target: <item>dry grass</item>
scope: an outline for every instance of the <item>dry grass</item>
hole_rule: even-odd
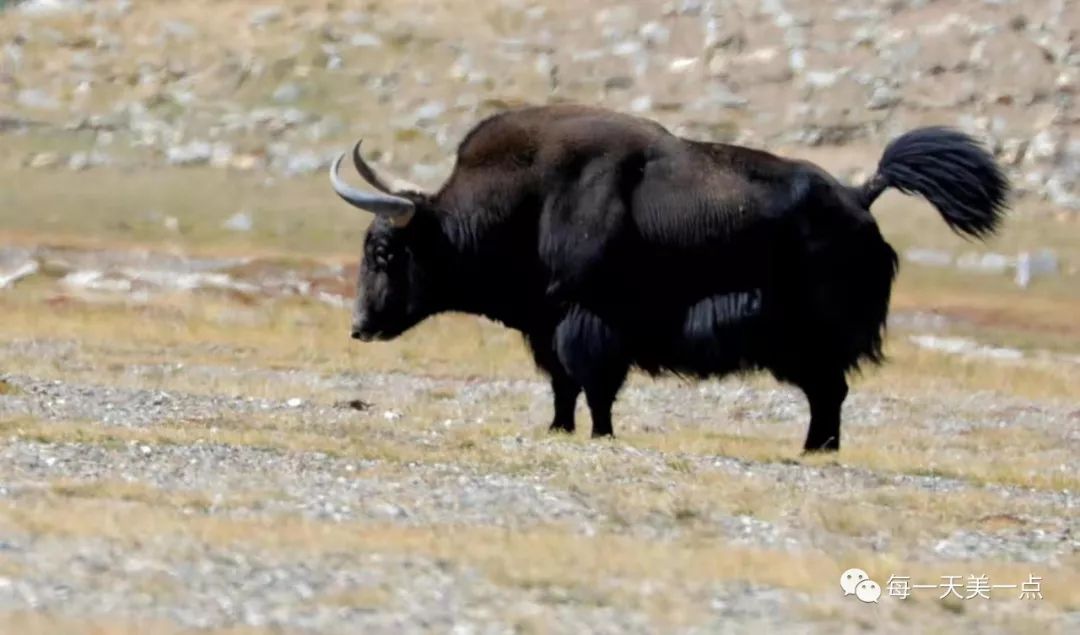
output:
[[[479,403],[461,404],[456,387],[472,379],[540,379],[517,335],[478,318],[450,315],[431,320],[395,342],[359,345],[347,340],[348,312],[311,302],[202,294],[162,297],[142,305],[64,295],[46,274],[0,293],[1,342],[74,342],[69,354],[3,353],[4,371],[71,382],[206,395],[303,399],[325,406],[344,396],[281,370],[333,379],[344,373],[404,373],[451,382],[403,396],[378,396],[378,408],[342,423],[302,421],[299,416],[235,416],[124,429],[89,421],[0,420],[0,439],[105,446],[218,444],[369,460],[375,464],[340,478],[415,478],[416,466],[444,465],[468,472],[524,477],[570,494],[598,513],[594,534],[572,525],[543,525],[512,532],[491,527],[441,524],[420,527],[306,520],[298,514],[249,519],[224,513],[285,496],[269,489],[207,493],[110,478],[43,480],[0,502],[0,533],[27,534],[39,540],[106,540],[134,548],[151,541],[182,552],[191,545],[268,550],[299,557],[338,553],[408,555],[479,571],[495,585],[527,590],[548,604],[568,602],[646,612],[658,632],[700,623],[714,587],[749,584],[789,591],[811,626],[955,633],[957,625],[1003,631],[1053,633],[1064,612],[1080,610],[1080,561],[1063,547],[1054,567],[987,559],[949,563],[925,548],[959,530],[1005,537],[1063,519],[1046,492],[1080,491],[1074,418],[1063,417],[1061,429],[1009,424],[1018,419],[1080,410],[1080,363],[1031,356],[1016,364],[967,359],[916,348],[898,328],[887,342],[891,363],[856,380],[852,393],[881,401],[891,423],[848,421],[844,451],[836,457],[800,457],[797,446],[805,423],[756,422],[738,406],[717,405],[717,427],[627,411],[617,442],[546,436],[548,397],[508,388]],[[368,219],[333,201],[324,174],[283,180],[212,168],[156,169],[158,150],[133,149],[121,132],[107,152],[139,169],[33,170],[20,167],[30,153],[90,150],[95,135],[42,128],[0,143],[0,243],[152,248],[193,254],[262,256],[353,263]],[[302,75],[308,93],[294,106],[314,113],[341,116],[347,128],[324,146],[347,144],[362,133],[371,149],[394,150],[389,164],[434,163],[447,158],[431,134],[395,137],[386,122],[427,98],[453,101],[462,89],[436,72],[431,86],[417,86],[403,73],[400,103],[376,103],[357,78],[360,72],[386,73],[406,55],[416,68],[444,68],[446,51],[431,44],[467,33],[480,44],[520,32],[519,14],[460,0],[423,0],[426,17],[410,43],[389,39],[387,56],[349,49],[341,74],[322,70],[319,30],[242,28],[253,5],[237,1],[146,1],[109,26],[127,42],[127,53],[110,63],[118,81],[98,83],[87,111],[102,112],[159,87],[128,86],[142,65],[177,61],[193,69],[215,68],[224,51],[270,61],[270,72],[238,88],[208,72],[194,87],[200,100],[225,99],[241,107],[262,106],[277,84]],[[894,293],[894,311],[939,313],[951,319],[945,334],[972,336],[987,344],[1057,352],[1080,352],[1080,299],[1074,270],[1080,259],[1080,221],[1057,218],[1043,204],[1022,200],[1000,236],[987,245],[967,243],[952,234],[927,204],[889,192],[874,208],[885,235],[900,253],[912,246],[1007,253],[1045,247],[1056,249],[1068,274],[1019,290],[1007,276],[983,276],[904,264]],[[835,580],[849,566],[859,566],[881,581],[898,572],[929,581],[963,572],[1019,581],[1031,573],[1044,575],[1045,602],[944,603],[931,596],[865,609],[838,599]],[[63,616],[22,612],[0,614],[0,633],[120,635],[185,632],[171,623],[127,621],[119,616]],[[720,521],[743,515],[800,534],[800,549],[764,549],[735,545]],[[71,62],[72,51],[35,36],[25,46],[19,85],[35,86]],[[378,611],[394,605],[393,589],[374,587],[316,596],[314,603]],[[547,93],[547,79],[529,69],[508,81],[473,90],[508,101]],[[873,165],[881,147],[791,150],[833,168]],[[150,37],[166,18],[195,24],[197,39],[161,48]],[[957,487],[944,494],[897,482],[897,474],[957,478]],[[40,20],[60,34],[83,34],[89,25],[77,12]],[[551,625],[533,615],[505,616],[522,633],[549,633]],[[579,17],[580,5],[559,0],[548,3],[552,22]],[[251,232],[227,232],[222,221],[244,209],[255,219]],[[473,123],[451,107],[447,133],[456,139]],[[239,152],[261,152],[267,140],[248,136],[229,140]],[[0,554],[0,577],[17,578],[34,574]],[[951,419],[981,423],[946,435],[942,411]],[[11,41],[22,19],[0,21],[0,40]],[[14,384],[0,381],[0,398],[29,399]],[[206,137],[205,120],[186,124],[186,138]],[[715,456],[745,461],[744,470],[714,466]],[[220,635],[257,635],[274,629],[226,629]],[[380,411],[393,407],[405,417],[388,424]],[[756,389],[775,383],[760,377],[742,381]],[[878,535],[890,537],[884,551],[871,546]],[[865,477],[847,488],[850,467]],[[739,127],[737,114],[717,126]],[[285,1],[291,15],[305,3]],[[297,148],[315,143],[286,137]]]
[[[494,583],[532,589],[566,589],[577,596],[614,607],[659,609],[664,614],[653,616],[671,623],[694,622],[693,609],[682,596],[693,597],[713,584],[736,581],[833,597],[833,582],[850,563],[856,563],[874,578],[884,580],[897,571],[918,580],[934,580],[972,568],[969,562],[914,563],[898,555],[852,551],[827,553],[814,551],[788,552],[735,547],[711,540],[693,538],[654,542],[616,534],[581,535],[561,527],[541,527],[517,532],[479,527],[447,526],[412,528],[320,523],[288,517],[266,521],[229,519],[215,516],[183,515],[164,506],[48,498],[0,507],[0,524],[40,536],[71,538],[90,536],[132,545],[154,542],[188,544],[192,541],[222,547],[231,545],[285,551],[295,557],[331,552],[406,554],[449,562],[452,566],[478,568]],[[978,570],[996,580],[1025,580],[1030,572],[1044,577],[1044,605],[1068,611],[1080,607],[1080,581],[1075,568],[1003,563],[980,563]],[[646,578],[653,583],[651,592],[632,583]],[[926,608],[920,601],[905,605],[915,613]],[[372,599],[365,593],[360,598],[365,604]]]
[[[55,635],[62,633],[69,635],[143,635],[150,633],[157,635],[184,635],[197,632],[193,629],[186,629],[166,621],[148,620],[126,620],[121,618],[80,616],[72,617],[24,611],[0,613],[0,632],[24,635]],[[198,629],[199,635],[267,635],[280,632],[273,628],[232,627],[228,628]]]

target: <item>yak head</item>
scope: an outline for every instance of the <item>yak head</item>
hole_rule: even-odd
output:
[[[341,155],[331,167],[330,179],[335,192],[349,204],[376,215],[365,236],[363,254],[360,263],[351,331],[352,338],[365,341],[393,339],[435,312],[433,293],[438,289],[432,280],[432,250],[426,248],[433,242],[430,237],[435,220],[425,208],[425,197],[418,187],[398,179],[381,177],[361,158],[359,141],[353,149],[353,162],[360,175],[379,192],[371,193],[351,187],[340,178],[339,169],[345,154]]]

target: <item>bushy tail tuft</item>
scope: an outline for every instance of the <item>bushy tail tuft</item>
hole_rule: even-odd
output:
[[[1010,187],[1007,179],[991,155],[973,138],[957,130],[944,127],[928,127],[914,130],[899,137],[888,144],[879,163],[877,173],[857,191],[863,204],[867,209],[886,188],[894,187],[906,194],[923,196],[938,210],[952,230],[978,238],[986,238],[996,231],[1006,210]]]

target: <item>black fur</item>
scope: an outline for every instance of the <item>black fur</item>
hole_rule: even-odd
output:
[[[968,136],[942,128],[919,129],[888,144],[875,177],[858,188],[843,186],[817,166],[734,145],[702,143],[675,136],[654,122],[596,108],[563,105],[515,110],[489,118],[474,128],[460,145],[454,173],[435,194],[404,193],[417,203],[414,219],[402,229],[380,219],[368,231],[359,280],[354,337],[391,339],[436,312],[457,311],[483,315],[522,332],[539,367],[550,375],[554,394],[553,430],[573,431],[575,399],[584,390],[593,417],[593,435],[612,435],[611,406],[630,368],[702,378],[764,369],[802,389],[810,402],[811,418],[805,450],[836,450],[840,443],[840,410],[847,393],[846,375],[863,364],[883,361],[882,339],[897,262],[896,253],[882,237],[868,207],[887,186],[927,197],[954,229],[980,238],[994,231],[1003,213],[1008,186],[996,165]]]
[[[948,225],[955,231],[978,238],[986,237],[996,231],[1005,211],[1009,192],[1008,181],[989,153],[972,138],[959,131],[944,127],[929,127],[911,131],[892,141],[886,148],[878,167],[877,176],[869,181],[862,191],[863,206],[868,207],[886,187],[894,187],[903,192],[923,196],[937,208]]]

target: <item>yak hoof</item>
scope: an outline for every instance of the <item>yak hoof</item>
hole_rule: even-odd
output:
[[[549,434],[566,434],[570,435],[574,434],[575,430],[573,425],[567,425],[561,424],[557,422],[553,422],[548,429]]]

